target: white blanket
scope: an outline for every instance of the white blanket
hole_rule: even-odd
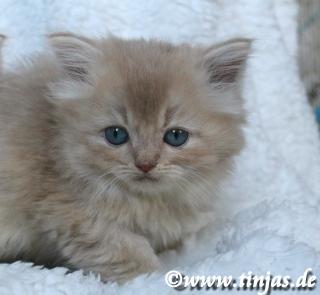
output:
[[[70,31],[97,36],[108,33],[126,37],[156,37],[175,42],[188,42],[209,44],[237,36],[256,39],[248,67],[244,90],[249,118],[249,122],[246,129],[247,147],[237,161],[237,169],[233,176],[226,184],[225,192],[217,202],[218,212],[215,226],[203,232],[193,241],[189,241],[181,253],[171,252],[162,256],[168,269],[180,269],[185,274],[196,274],[203,275],[226,274],[235,276],[252,271],[256,274],[265,275],[269,270],[274,275],[290,275],[295,278],[303,273],[305,269],[311,267],[315,275],[320,275],[320,143],[316,124],[299,77],[296,59],[297,49],[296,27],[297,3],[293,0],[241,0],[235,1],[211,0],[154,0],[150,1],[136,0],[63,0],[0,0],[0,32],[8,36],[4,53],[5,66],[11,67],[17,58],[44,47],[44,35],[53,31]],[[66,269],[60,268],[52,270],[41,269],[25,263],[17,262],[10,265],[0,264],[0,294],[129,294],[177,293],[164,284],[164,273],[157,273],[149,277],[142,276],[124,286],[119,287],[115,284],[102,284],[95,276],[85,277],[80,271],[65,275]],[[247,292],[232,291],[216,291],[222,294],[243,294]],[[286,294],[297,294],[292,290]]]

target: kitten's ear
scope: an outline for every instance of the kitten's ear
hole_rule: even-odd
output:
[[[209,82],[212,83],[226,86],[235,84],[239,80],[240,75],[244,68],[250,51],[252,41],[249,39],[233,39],[215,46],[210,47],[204,51],[203,56],[202,62],[209,75]]]
[[[91,79],[90,74],[90,70],[93,64],[98,56],[100,52],[95,43],[91,40],[87,38],[75,35],[68,33],[57,33],[49,35],[49,41],[52,48],[55,54],[62,66],[66,73],[72,80],[76,80],[84,82],[90,82]]]

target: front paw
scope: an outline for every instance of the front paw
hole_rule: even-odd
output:
[[[154,255],[150,257],[144,256],[143,258],[139,257],[132,257],[128,259],[123,260],[111,263],[107,268],[108,270],[104,273],[101,274],[101,279],[106,282],[109,281],[118,282],[120,285],[140,275],[146,274],[150,274],[154,272],[159,271],[162,267],[160,262],[156,255]]]

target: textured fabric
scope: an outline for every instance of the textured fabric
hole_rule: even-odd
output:
[[[186,274],[229,274],[235,276],[250,270],[262,275],[269,271],[275,274],[298,276],[309,266],[316,274],[320,274],[320,217],[320,143],[315,120],[298,74],[296,20],[298,9],[295,0],[245,0],[231,1],[213,0],[193,0],[189,1],[171,0],[136,1],[124,0],[81,0],[77,1],[39,0],[28,1],[0,0],[0,32],[9,36],[4,53],[4,62],[7,67],[13,66],[16,58],[45,47],[44,36],[48,32],[65,30],[98,36],[107,32],[126,37],[156,37],[175,42],[185,42],[209,44],[237,36],[249,37],[255,39],[243,90],[249,117],[246,129],[247,147],[237,159],[235,173],[226,183],[224,192],[217,201],[216,224],[189,241],[180,253],[173,251],[162,256],[167,269],[181,269]],[[177,292],[164,285],[164,272],[147,277],[142,276],[124,286],[119,287],[115,284],[103,284],[93,277],[83,277],[81,272],[65,275],[65,269],[45,270],[18,262],[10,265],[0,264],[0,294],[147,294],[152,293],[165,294]],[[240,294],[236,290],[224,293]],[[293,290],[287,294],[296,294]]]

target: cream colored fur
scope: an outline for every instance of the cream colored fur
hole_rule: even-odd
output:
[[[186,236],[202,228],[211,219],[215,196],[218,192],[220,182],[230,170],[232,157],[240,151],[244,142],[241,127],[245,120],[240,92],[241,76],[251,43],[245,39],[237,39],[205,49],[183,45],[177,46],[157,41],[109,39],[93,40],[65,33],[52,35],[49,40],[54,53],[34,57],[31,65],[23,66],[17,71],[3,74],[0,90],[0,255],[3,262],[21,259],[48,265],[64,265],[74,269],[81,268],[99,273],[105,281],[125,281],[142,273],[149,273],[161,267],[157,255],[164,250],[178,246]],[[124,125],[130,134],[130,142],[119,147],[110,146],[103,137],[103,129],[112,125]],[[163,142],[163,134],[169,127],[183,127],[191,133],[188,142],[180,148],[173,148]],[[136,161],[156,161],[156,166],[150,173],[154,180],[146,179],[135,166]]]

